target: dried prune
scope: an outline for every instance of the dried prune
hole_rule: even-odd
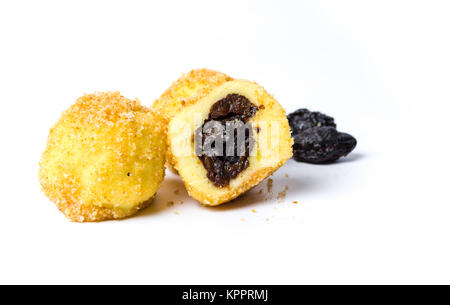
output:
[[[341,157],[346,155],[352,151],[356,145],[356,139],[348,134],[338,132],[334,127],[312,127],[294,136],[294,146],[293,144],[294,154],[293,156],[296,161],[312,163],[326,163],[335,161]]]
[[[293,134],[297,134],[302,131],[314,127],[327,126],[337,128],[333,118],[324,114],[320,112],[312,112],[307,109],[303,108],[295,111],[287,116],[291,129]]]
[[[322,113],[318,112],[312,112],[306,109],[300,109],[288,115],[289,124],[291,128],[294,140],[293,148],[294,152],[293,157],[296,161],[312,163],[330,163],[339,159],[340,157],[348,155],[356,146],[357,142],[355,138],[348,134],[337,131],[335,122],[333,118]]]

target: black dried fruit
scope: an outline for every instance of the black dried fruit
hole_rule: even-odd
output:
[[[294,140],[293,148],[294,152],[293,158],[297,161],[319,164],[320,163],[330,163],[339,159],[340,157],[348,155],[356,146],[357,142],[354,137],[346,133],[341,133],[336,130],[336,125],[333,118],[322,113],[318,112],[312,112],[306,109],[300,109],[288,115],[288,118]]]
[[[306,129],[314,127],[327,126],[336,128],[336,124],[334,122],[334,118],[331,117],[319,112],[312,112],[307,109],[303,108],[295,111],[287,116],[292,132],[294,135]]]
[[[341,157],[350,153],[355,147],[357,142],[355,138],[348,134],[338,132],[334,127],[314,127],[305,130],[302,132],[294,136],[294,159],[299,162],[318,163],[326,163],[335,161]]]

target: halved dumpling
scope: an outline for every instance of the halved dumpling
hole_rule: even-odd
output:
[[[183,180],[190,195],[205,205],[217,205],[231,200],[256,185],[284,164],[292,155],[292,148],[293,142],[285,112],[278,102],[260,86],[253,82],[245,80],[233,80],[219,86],[194,104],[185,107],[170,120],[168,131],[168,142],[170,152],[173,156],[174,165]]]

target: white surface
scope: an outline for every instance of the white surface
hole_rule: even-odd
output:
[[[141,1],[75,1],[71,3],[58,1],[3,1],[0,5],[0,78],[2,117],[0,123],[2,139],[1,160],[0,281],[10,283],[38,282],[55,283],[398,283],[441,282],[450,280],[448,122],[450,70],[449,5],[447,1],[238,1]],[[259,82],[281,102],[289,112],[303,106],[335,116],[340,130],[354,134],[359,141],[355,152],[346,159],[333,165],[318,166],[289,162],[275,174],[273,195],[257,195],[258,188],[237,201],[218,208],[207,208],[188,198],[180,179],[168,174],[153,206],[137,216],[123,221],[85,224],[70,223],[41,192],[37,179],[38,161],[44,148],[48,131],[65,109],[86,91],[119,90],[127,97],[137,97],[148,106],[182,73],[197,67],[206,67]],[[290,186],[284,201],[277,204],[276,195],[286,185]],[[168,200],[175,200],[173,208],[165,206]]]

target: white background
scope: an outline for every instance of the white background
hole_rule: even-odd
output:
[[[448,118],[450,95],[450,7],[447,1],[128,1],[0,1],[0,8],[1,195],[0,230],[0,281],[7,283],[127,283],[229,284],[354,283],[450,283],[450,222]],[[148,106],[183,72],[200,67],[215,69],[236,77],[257,81],[278,99],[288,112],[303,107],[322,111],[335,117],[340,130],[352,133],[358,140],[358,147],[349,157],[333,165],[319,166],[290,161],[274,175],[274,193],[258,195],[258,190],[266,188],[266,182],[240,199],[217,208],[206,208],[189,198],[179,179],[169,173],[159,192],[155,204],[135,217],[122,221],[82,224],[70,223],[41,192],[37,177],[38,164],[49,129],[57,120],[61,112],[83,94],[95,91],[118,90],[129,98],[137,97]],[[289,189],[285,199],[279,204],[275,196],[287,185]],[[176,202],[172,208],[165,205],[170,199]]]

